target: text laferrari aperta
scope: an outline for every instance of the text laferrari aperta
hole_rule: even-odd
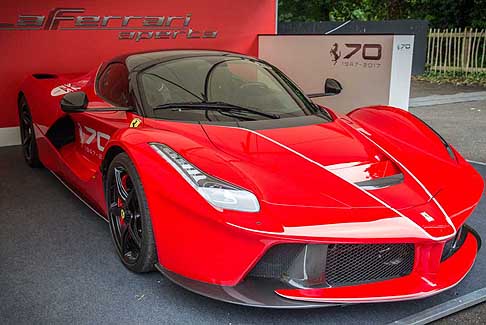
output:
[[[314,103],[278,69],[256,58],[221,51],[171,50],[119,56],[103,64],[91,73],[80,75],[33,74],[25,81],[18,96],[18,103],[24,156],[29,165],[46,167],[91,208],[108,221],[114,244],[123,264],[133,272],[147,272],[156,269],[173,281],[193,291],[223,301],[254,306],[292,308],[368,302],[384,302],[427,297],[452,287],[464,278],[473,265],[480,243],[480,237],[465,223],[483,195],[483,180],[458,152],[425,123],[406,111],[382,106],[359,108],[344,116]],[[322,96],[337,94],[342,90],[338,81],[328,78]]]

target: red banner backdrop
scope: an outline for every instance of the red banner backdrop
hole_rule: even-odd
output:
[[[119,54],[148,50],[191,48],[228,50],[257,56],[257,34],[275,33],[276,23],[276,0],[247,0],[243,1],[211,0],[176,0],[166,1],[154,0],[120,1],[102,0],[93,1],[17,0],[15,1],[3,1],[0,5],[0,43],[1,47],[0,66],[0,99],[1,105],[0,128],[18,126],[16,101],[20,83],[28,74],[39,73],[71,73],[86,72],[97,67],[100,62]]]

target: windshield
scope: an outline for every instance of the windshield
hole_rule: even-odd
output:
[[[177,120],[212,121],[257,120],[276,118],[294,117],[315,114],[317,110],[313,105],[281,72],[266,64],[254,60],[238,57],[211,56],[179,59],[155,65],[141,72],[140,80],[148,110],[153,117]]]

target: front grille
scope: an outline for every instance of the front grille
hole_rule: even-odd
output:
[[[285,274],[299,253],[305,248],[305,244],[282,244],[271,247],[252,270],[249,275],[251,276],[264,278],[279,279]]]
[[[414,264],[414,245],[410,244],[329,244],[327,254],[307,256],[306,258],[327,260],[323,272],[325,280],[324,286],[334,287],[386,280],[396,278],[410,274]],[[306,244],[280,244],[269,249],[247,276],[271,279],[279,279],[288,283],[292,274],[288,273],[290,266],[294,263],[301,263],[301,259]],[[317,265],[308,261],[307,265]],[[325,252],[325,250],[318,250],[318,252]]]
[[[338,244],[329,246],[325,273],[327,282],[332,287],[358,284],[362,283],[373,282],[396,278],[410,274],[413,268],[414,262],[414,246],[411,244]]]

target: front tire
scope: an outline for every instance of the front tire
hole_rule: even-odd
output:
[[[29,106],[28,105],[26,99],[22,96],[19,101],[19,121],[21,142],[23,154],[25,160],[28,165],[33,168],[38,168],[43,166],[39,158],[38,151],[34,129],[32,117]]]
[[[140,178],[133,163],[126,153],[121,153],[114,158],[109,167],[105,179],[105,189],[110,229],[114,245],[122,262],[129,270],[139,273],[153,271],[155,263],[157,262],[157,256],[150,215],[146,198]]]

